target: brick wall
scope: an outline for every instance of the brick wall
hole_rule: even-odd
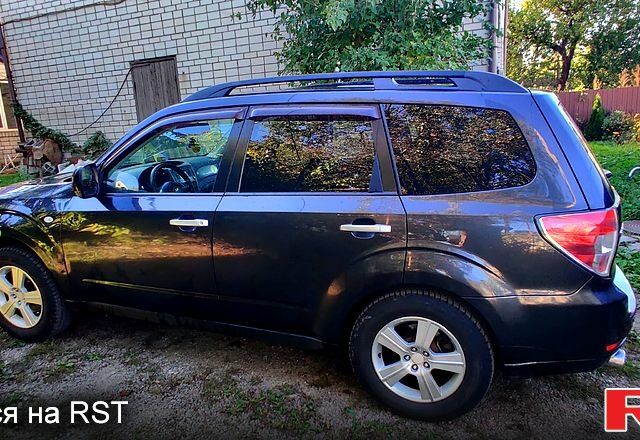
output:
[[[6,155],[14,156],[16,154],[15,150],[18,145],[19,139],[17,130],[0,130],[0,167],[4,165],[4,160]]]
[[[5,31],[18,98],[25,108],[44,124],[70,134],[82,129],[100,115],[116,93],[132,61],[172,55],[176,55],[181,95],[186,96],[205,86],[232,80],[277,74],[278,67],[274,54],[278,47],[269,34],[273,29],[273,18],[271,12],[263,12],[255,19],[247,12],[245,0],[222,1],[218,0],[111,0],[111,6],[98,5],[96,0],[61,1],[0,0],[0,14],[5,24]],[[96,130],[103,130],[110,139],[115,140],[137,123],[131,78],[129,78],[119,98],[99,123],[73,140],[80,142]],[[468,21],[465,27],[470,31],[483,33],[482,25],[483,17]],[[481,63],[473,68],[486,69],[487,63]],[[243,19],[232,18],[239,13]]]
[[[274,54],[275,42],[267,35],[272,29],[270,12],[259,15],[256,20],[246,13],[245,1],[127,0],[115,6],[95,6],[47,15],[50,11],[62,10],[93,3],[88,1],[63,2],[3,1],[3,17],[7,24],[5,29],[18,98],[25,108],[44,124],[71,134],[83,128],[99,116],[116,93],[130,66],[130,61],[173,55],[177,58],[181,96],[186,96],[207,85],[238,79],[277,74],[278,68]],[[121,95],[103,119],[85,134],[73,139],[80,142],[95,130],[101,129],[114,141],[136,123],[132,84],[130,77]],[[236,13],[242,14],[242,21],[231,17]],[[10,21],[34,17],[24,21]]]

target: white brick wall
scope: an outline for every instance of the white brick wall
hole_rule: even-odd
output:
[[[18,98],[27,110],[44,124],[71,134],[83,128],[101,114],[116,93],[132,61],[171,55],[176,55],[182,98],[208,85],[255,76],[276,75],[278,68],[274,55],[275,43],[267,33],[271,30],[273,20],[270,13],[263,13],[254,20],[247,12],[244,1],[186,0],[127,0],[115,6],[88,6],[82,9],[47,15],[40,14],[93,3],[89,1],[46,2],[29,0],[1,0],[1,8]],[[136,117],[131,76],[121,94],[107,114],[87,132],[73,139],[80,142],[96,130],[101,129],[114,141],[136,123]],[[242,21],[231,17],[236,13],[242,14]],[[11,21],[36,16],[28,21]]]
[[[28,0],[0,0],[0,15],[4,23],[7,42],[18,98],[25,108],[44,124],[70,134],[82,129],[100,115],[116,93],[132,61],[171,55],[176,56],[182,98],[208,85],[229,81],[277,74],[278,67],[274,54],[278,47],[269,34],[273,29],[273,18],[271,12],[262,12],[255,19],[247,12],[244,0],[122,0],[114,6],[94,5],[96,0],[58,0],[50,1]],[[115,140],[137,123],[131,78],[129,78],[119,98],[103,118],[85,133],[72,139],[81,142],[95,130],[103,130],[110,139]],[[479,27],[475,20],[468,23],[469,31]],[[241,21],[232,17],[239,12],[242,16]]]

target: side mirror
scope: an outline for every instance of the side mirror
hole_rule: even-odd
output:
[[[100,191],[100,183],[98,170],[94,162],[75,168],[72,179],[72,183],[74,192],[79,198],[87,198],[96,197]]]

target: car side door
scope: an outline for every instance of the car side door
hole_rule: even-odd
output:
[[[211,301],[216,291],[211,242],[214,213],[221,200],[244,114],[244,108],[198,112],[169,117],[147,127],[100,165],[100,173],[103,187],[99,196],[86,199],[72,197],[64,208],[62,223],[62,242],[73,291],[85,300],[179,314],[194,315],[200,303]],[[150,182],[155,169],[157,184]]]
[[[217,281],[225,320],[245,325],[314,336],[323,332],[338,317],[324,313],[340,303],[342,311],[361,294],[401,284],[406,242],[406,218],[397,190],[389,152],[378,105],[280,105],[251,107],[241,135],[227,190],[216,212],[213,249]]]

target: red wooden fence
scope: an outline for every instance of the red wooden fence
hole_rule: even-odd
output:
[[[563,92],[558,92],[557,94],[561,102],[569,114],[577,121],[583,122],[588,120],[596,94],[600,94],[604,108],[608,111],[620,110],[633,115],[640,112],[640,87],[626,87],[622,88],[594,90]]]

